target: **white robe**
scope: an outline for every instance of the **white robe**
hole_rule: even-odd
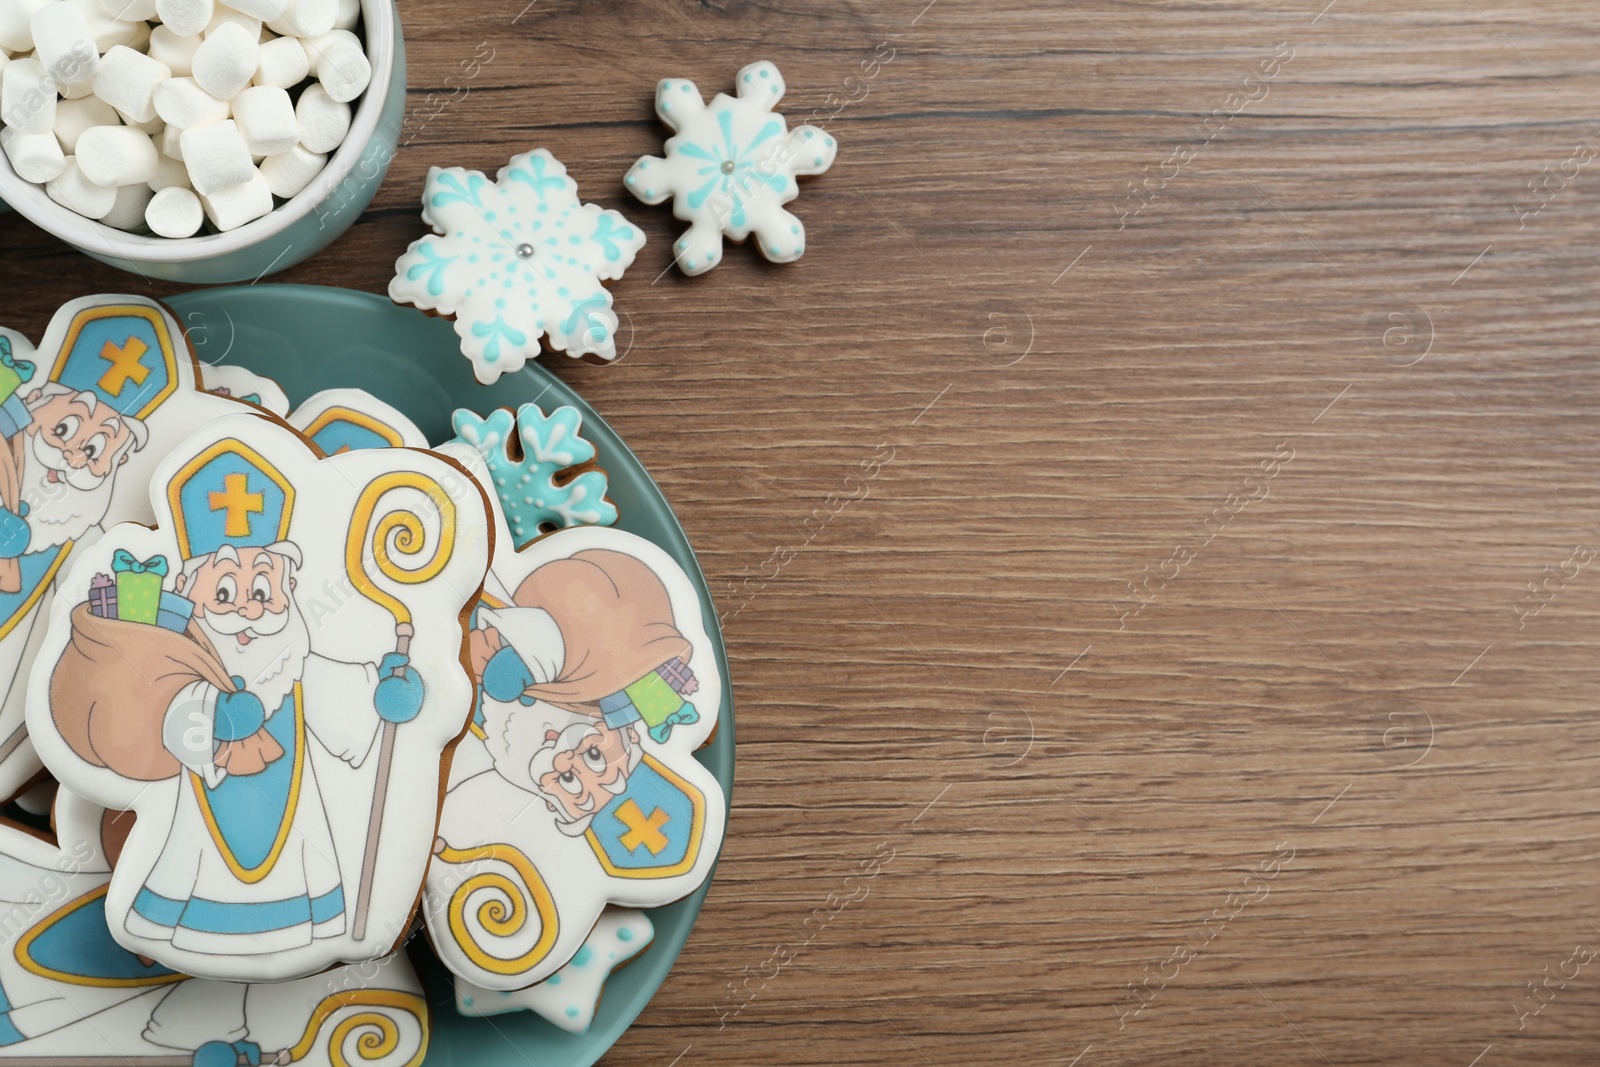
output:
[[[168,749],[186,766],[168,839],[127,916],[127,932],[151,940],[169,940],[179,950],[221,955],[278,953],[344,934],[346,909],[353,903],[354,879],[345,894],[330,819],[368,818],[367,806],[339,802],[329,811],[319,788],[309,748],[315,743],[352,766],[359,766],[372,748],[379,721],[372,704],[378,677],[375,665],[342,663],[310,654],[299,681],[306,742],[296,752],[289,724],[278,717],[294,714],[293,693],[268,714],[268,725],[284,736],[285,755],[271,766],[299,759],[298,788],[292,792],[288,832],[280,830],[281,844],[253,869],[231,862],[206,816],[209,805],[241,803],[244,810],[270,818],[277,804],[271,796],[252,797],[248,790],[230,790],[231,800],[202,788],[218,789],[229,776],[210,762],[210,740],[218,691],[207,683],[194,683],[171,701],[163,733]],[[186,735],[191,743],[203,735],[205,755],[183,742]],[[255,776],[235,776],[240,783]]]

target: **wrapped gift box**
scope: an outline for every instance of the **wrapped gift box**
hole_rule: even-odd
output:
[[[116,584],[109,574],[97,573],[92,578],[89,593],[89,602],[91,613],[100,618],[117,619],[117,591]]]
[[[163,591],[160,596],[156,621],[158,625],[179,633],[184,633],[193,614],[194,606],[192,601],[174,592]]]
[[[159,613],[164,575],[147,571],[120,570],[115,574],[118,612],[118,618],[124,621],[155,624]]]
[[[0,436],[10,437],[22,431],[31,421],[31,416],[20,394],[21,385],[32,377],[35,368],[30,361],[14,359],[9,339],[0,336]]]

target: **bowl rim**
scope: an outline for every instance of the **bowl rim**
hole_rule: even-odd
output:
[[[35,225],[77,248],[131,263],[192,263],[229,255],[270,240],[307,217],[350,177],[376,132],[390,89],[398,50],[401,45],[398,19],[393,0],[361,0],[366,55],[372,68],[372,77],[355,111],[348,133],[322,170],[306,188],[263,217],[229,231],[177,239],[131,233],[86,218],[51,200],[42,186],[17,177],[7,157],[0,152],[0,199]]]

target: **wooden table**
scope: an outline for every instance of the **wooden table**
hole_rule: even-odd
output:
[[[588,199],[624,210],[651,239],[616,294],[634,329],[631,350],[611,368],[548,360],[624,434],[674,502],[720,601],[738,698],[739,779],[725,855],[696,932],[659,996],[608,1058],[615,1064],[1505,1064],[1593,1063],[1600,1040],[1599,764],[1600,468],[1597,275],[1600,8],[1477,0],[1391,5],[1355,0],[1193,5],[1102,0],[741,4],[544,0],[473,6],[405,1],[414,131],[368,214],[330,251],[273,279],[383,290],[395,258],[420,231],[417,195],[429,164],[496,168],[514,152],[543,144],[565,161]],[[834,171],[802,186],[810,249],[798,265],[771,268],[746,247],[698,280],[666,269],[678,222],[624,194],[621,175],[663,138],[650,106],[658,77],[690,77],[711,92],[759,57],[783,68],[791,116],[820,115],[843,145]],[[10,216],[0,221],[7,322],[37,336],[56,303],[95,290],[171,293],[90,262]],[[443,81],[483,44],[494,56],[463,89]]]

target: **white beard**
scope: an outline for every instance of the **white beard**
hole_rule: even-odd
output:
[[[241,645],[236,636],[221,632],[210,625],[208,616],[197,613],[196,620],[217,651],[223,665],[229,674],[244,678],[245,688],[260,699],[269,716],[277,709],[303,675],[306,661],[310,653],[309,629],[296,603],[291,598],[287,609],[288,619],[280,632],[266,636],[255,637],[247,644]]]
[[[65,479],[52,483],[48,479],[51,468],[37,456],[35,449],[48,449],[59,452],[32,434],[26,443],[20,480],[21,498],[30,507],[26,521],[30,529],[29,553],[56,547],[81,537],[104,519],[114,485],[115,469],[93,489],[72,488]]]

